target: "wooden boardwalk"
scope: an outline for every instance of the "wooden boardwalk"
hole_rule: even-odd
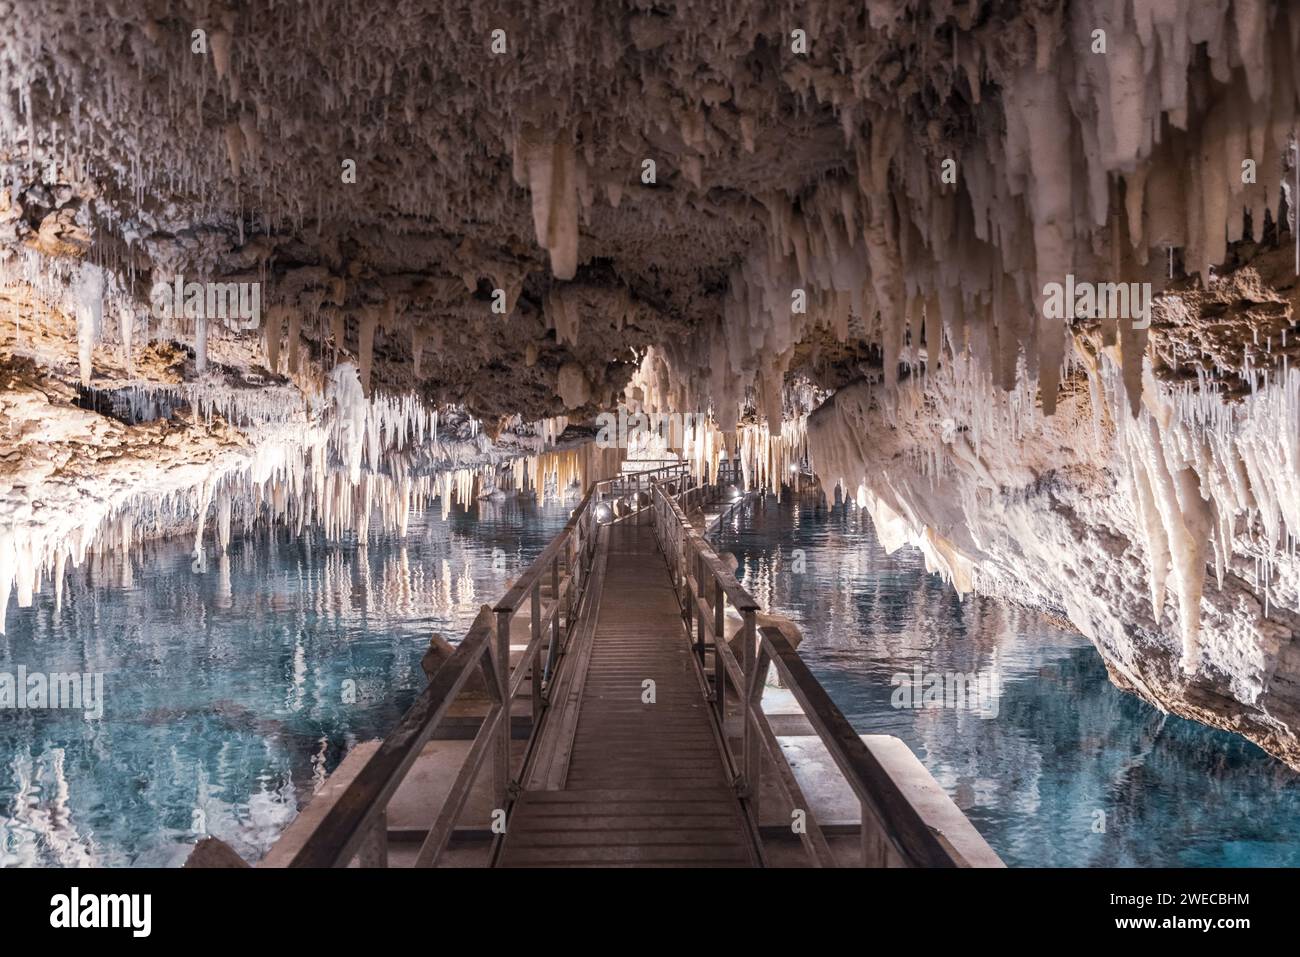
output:
[[[356,746],[262,861],[263,867],[469,867],[1002,866],[999,859],[906,746],[895,737],[859,735],[797,654],[798,631],[760,619],[761,608],[710,547],[701,531],[743,500],[726,478],[712,485],[695,484],[682,463],[595,482],[561,531],[493,606],[486,607],[386,738]],[[780,674],[781,690],[766,688],[769,668]]]
[[[692,654],[667,568],[649,524],[618,523],[609,527],[604,582],[569,745],[567,770],[559,790],[525,790],[514,808],[498,864],[502,866],[744,866],[758,863],[750,830],[730,780],[706,699],[706,687]]]

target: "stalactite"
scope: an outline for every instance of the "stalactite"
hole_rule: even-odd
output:
[[[89,386],[92,374],[92,357],[94,345],[100,333],[102,318],[104,283],[103,271],[91,264],[83,264],[76,286],[76,312],[80,378],[83,386]]]
[[[370,380],[373,361],[374,339],[380,316],[379,310],[374,307],[367,307],[361,313],[359,328],[359,344],[358,348],[360,379],[361,387],[364,393],[370,395]]]

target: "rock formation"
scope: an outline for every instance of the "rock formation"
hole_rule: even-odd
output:
[[[1063,614],[1095,642],[1115,681],[1165,708],[1244,733],[1299,768],[1300,390],[1295,207],[1300,14],[1278,0],[880,0],[876,2],[427,2],[285,4],[262,0],[54,0],[7,3],[0,46],[0,610],[60,577],[87,552],[183,529],[202,558],[247,522],[319,523],[335,534],[364,534],[373,518],[400,532],[413,505],[466,500],[497,487],[558,488],[611,467],[620,452],[581,443],[602,410],[706,414],[684,449],[699,470],[738,455],[748,484],[775,484],[800,462],[871,512],[886,543],[916,543],[957,589],[987,591]]]

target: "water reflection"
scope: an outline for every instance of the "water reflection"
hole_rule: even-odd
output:
[[[1009,865],[1148,866],[1300,865],[1300,837],[1294,830],[1300,810],[1300,777],[1242,738],[1162,713],[1110,685],[1098,654],[1083,637],[1033,612],[974,596],[961,601],[938,577],[926,574],[920,553],[908,548],[887,557],[877,542],[868,516],[854,508],[816,506],[808,496],[798,501],[768,499],[730,520],[718,544],[738,556],[740,578],[765,606],[788,614],[805,631],[801,654],[860,733],[888,733],[903,738]],[[893,708],[899,677],[919,669],[924,675],[996,674],[999,690],[994,718],[984,708]]]
[[[232,544],[229,554],[195,565],[185,542],[154,543],[128,555],[105,555],[70,573],[58,603],[51,587],[28,609],[10,608],[9,633],[0,643],[0,671],[104,672],[104,718],[88,722],[78,710],[0,710],[0,865],[177,865],[203,833],[222,837],[250,860],[260,856],[353,743],[384,734],[424,684],[419,662],[434,630],[457,642],[483,602],[493,601],[567,520],[568,507],[512,498],[454,510],[446,523],[437,515],[414,517],[406,540],[372,537],[368,544],[328,544],[315,534],[297,538],[265,531]]]

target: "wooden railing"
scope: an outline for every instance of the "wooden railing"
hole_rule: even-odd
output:
[[[530,679],[533,731],[526,749],[532,745],[592,572],[600,526],[649,508],[652,489],[691,485],[688,466],[678,463],[594,482],[565,525],[493,608],[483,610],[453,654],[443,663],[419,697],[330,808],[288,864],[293,867],[345,867],[357,856],[368,866],[387,866],[387,806],[426,743],[434,737],[465,685],[476,672],[481,675],[491,701],[464,762],[417,855],[416,866],[433,866],[446,848],[474,784],[490,755],[495,806],[508,812],[519,790],[511,771],[511,704]],[[528,642],[512,671],[510,663],[511,640],[520,610],[527,608]]]
[[[519,789],[511,774],[511,734],[510,705],[530,678],[534,740],[538,723],[591,573],[599,529],[596,504],[609,482],[598,482],[587,492],[567,523],[492,609],[484,608],[458,647],[434,674],[432,680],[332,806],[289,863],[293,867],[345,867],[356,857],[369,866],[387,866],[387,806],[426,743],[433,737],[472,674],[480,673],[491,701],[464,762],[417,855],[415,866],[433,866],[444,850],[488,756],[492,756],[493,794],[498,808],[508,811]],[[512,672],[510,664],[511,633],[518,612],[527,607],[529,640]]]
[[[764,752],[789,803],[805,811],[807,826],[800,836],[815,865],[834,865],[832,854],[761,707],[763,676],[773,662],[861,803],[865,846],[868,814],[883,826],[902,860],[916,866],[954,866],[963,862],[925,822],[853,730],[778,628],[757,628],[758,605],[688,521],[680,503],[700,502],[719,495],[719,484],[696,485],[682,466],[672,466],[641,477],[623,476],[593,484],[564,527],[493,608],[484,608],[462,641],[391,732],[334,801],[288,863],[294,867],[345,867],[356,857],[366,866],[386,866],[388,841],[387,807],[427,742],[433,737],[473,675],[481,675],[490,701],[470,749],[416,856],[416,866],[434,866],[447,846],[472,789],[490,755],[494,801],[508,814],[519,786],[512,776],[510,705],[531,678],[533,730],[526,748],[531,750],[592,574],[600,526],[625,516],[602,517],[598,506],[633,497],[635,515],[648,508],[682,605],[684,621],[702,667],[711,653],[714,667],[712,702],[720,727],[725,727],[729,686],[743,716],[740,753],[722,735],[736,786],[755,821]],[[513,669],[510,664],[511,635],[519,612],[528,607],[528,642]],[[739,662],[726,642],[727,604],[741,616],[742,654]],[[649,484],[650,505],[642,506],[638,495]]]
[[[657,483],[666,483],[676,488],[684,487],[692,482],[689,465],[683,462],[675,462],[657,468],[628,472],[598,483],[595,488],[595,513],[600,524],[608,524],[637,514],[652,505],[652,488]]]
[[[789,639],[776,627],[757,628],[758,602],[742,587],[697,529],[691,525],[680,502],[718,493],[717,486],[674,493],[661,482],[654,489],[655,534],[666,557],[682,607],[683,620],[702,669],[708,674],[708,655],[712,655],[713,674],[710,698],[738,792],[747,805],[752,821],[757,822],[764,753],[780,790],[792,808],[804,811],[806,825],[799,836],[814,866],[835,866],[835,859],[775,735],[761,702],[768,666],[773,663],[860,803],[863,861],[875,857],[874,843],[882,829],[901,860],[911,867],[962,867],[966,862],[921,816],[802,661]],[[738,754],[726,735],[729,687],[741,720],[741,740]],[[741,657],[738,661],[727,641],[727,605],[740,615]]]

